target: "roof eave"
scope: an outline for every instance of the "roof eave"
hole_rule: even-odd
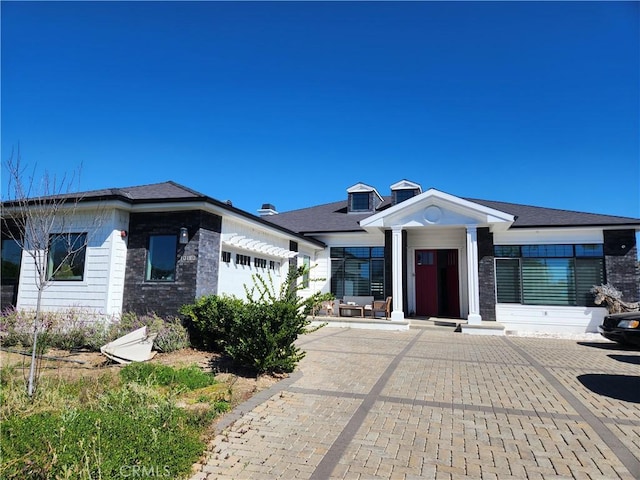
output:
[[[597,228],[610,229],[631,228],[640,233],[640,224],[634,223],[628,223],[612,224],[608,223],[586,224],[556,224],[552,225],[546,224],[520,225],[516,223],[510,228],[517,229],[530,229],[543,228],[547,229],[554,228]]]

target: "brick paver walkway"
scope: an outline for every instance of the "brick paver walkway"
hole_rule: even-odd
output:
[[[589,343],[555,339],[479,336],[429,330],[390,332],[350,329],[324,328],[299,340],[307,355],[296,372],[275,389],[258,396],[222,421],[221,432],[210,444],[205,463],[192,480],[237,479],[601,479],[640,479],[640,351],[625,350],[605,341]]]

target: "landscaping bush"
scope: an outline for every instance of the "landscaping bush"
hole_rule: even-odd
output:
[[[70,308],[66,310],[41,312],[38,340],[39,348],[55,348],[69,350],[91,347],[92,343],[98,346],[103,345],[108,337],[110,322],[82,309]],[[2,312],[0,316],[0,330],[2,334],[2,345],[8,347],[16,346],[28,348],[32,346],[35,311],[31,310],[19,310],[11,308]]]
[[[154,349],[164,353],[168,353],[190,347],[190,340],[187,330],[182,324],[179,318],[172,317],[172,318],[165,320],[154,341]]]
[[[180,313],[185,316],[185,321],[193,346],[205,350],[222,352],[231,337],[231,330],[234,322],[244,307],[242,300],[231,296],[224,295],[220,296],[214,295],[199,297],[194,303],[185,305],[180,309]]]
[[[55,348],[65,350],[87,349],[98,352],[100,347],[113,340],[140,327],[147,326],[150,332],[157,333],[154,349],[166,353],[190,346],[187,331],[178,318],[163,319],[154,314],[141,316],[131,313],[123,313],[118,321],[111,319],[98,317],[94,314],[78,308],[71,308],[65,310],[41,313],[42,319],[39,331],[39,349]],[[6,347],[16,347],[31,348],[33,336],[33,323],[35,312],[30,310],[6,309],[0,317],[0,330],[2,337],[2,345]]]
[[[153,313],[145,315],[139,315],[130,312],[122,314],[120,321],[116,324],[115,331],[112,340],[142,327],[146,326],[149,333],[156,333],[157,335],[154,341],[154,349],[164,353],[167,353],[186,348],[190,346],[189,336],[186,329],[182,324],[179,318],[173,317],[164,319]]]
[[[293,344],[309,323],[305,315],[300,313],[296,305],[286,301],[277,300],[271,303],[253,302],[246,304],[234,321],[224,352],[240,365],[251,368],[258,373],[268,373],[292,372],[298,363],[306,354]]]
[[[310,321],[306,318],[313,306],[327,294],[316,294],[304,300],[298,294],[299,288],[297,281],[307,273],[308,269],[302,268],[292,269],[278,292],[275,291],[271,277],[264,278],[254,274],[254,286],[247,290],[247,301],[243,302],[235,298],[220,296],[202,297],[193,304],[185,305],[181,310],[192,330],[192,342],[196,342],[205,348],[215,350],[226,354],[239,366],[251,368],[258,374],[265,373],[291,372],[305,354],[293,344],[301,333],[305,333]]]

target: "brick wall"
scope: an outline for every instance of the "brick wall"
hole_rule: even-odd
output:
[[[638,301],[639,297],[639,279],[637,269],[637,251],[636,239],[634,230],[604,230],[604,248],[606,271],[606,281],[624,294],[622,299],[628,302]]]
[[[479,289],[480,313],[483,321],[496,321],[495,299],[494,248],[493,235],[487,227],[477,228],[478,252]]]
[[[214,215],[202,212],[200,228],[198,232],[198,241],[196,247],[197,251],[196,298],[206,295],[217,294],[218,287],[219,269],[220,250],[221,240],[220,236],[221,228],[221,217]]]
[[[153,312],[161,316],[170,316],[177,315],[180,307],[195,300],[198,296],[209,293],[216,293],[220,238],[221,218],[217,216],[198,211],[188,211],[176,213],[132,213],[130,217],[123,311],[141,314]],[[167,282],[145,281],[146,264],[150,235],[177,235],[181,227],[186,227],[189,232],[189,242],[185,245],[178,245],[176,256],[176,270],[175,281]]]

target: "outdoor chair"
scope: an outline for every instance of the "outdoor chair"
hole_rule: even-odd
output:
[[[391,305],[392,297],[390,296],[383,300],[377,300],[373,302],[372,312],[372,316],[374,319],[377,313],[385,313],[385,319],[388,319],[391,315]]]

